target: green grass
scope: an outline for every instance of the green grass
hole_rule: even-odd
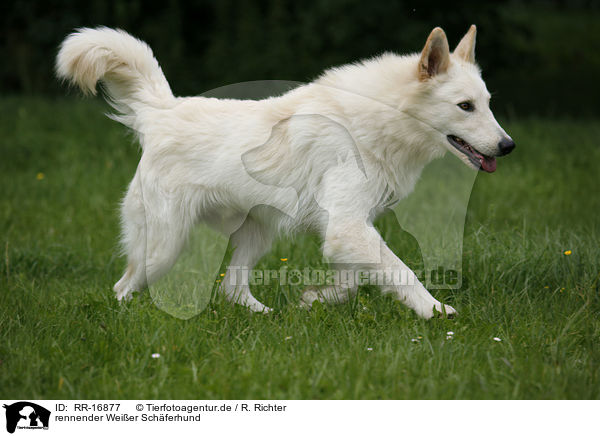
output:
[[[422,321],[402,305],[370,289],[362,289],[352,303],[336,306],[323,305],[307,313],[286,302],[298,298],[299,289],[254,289],[258,298],[279,310],[269,315],[254,314],[216,298],[203,313],[186,321],[169,316],[155,306],[147,292],[122,305],[115,300],[111,288],[124,268],[124,259],[117,256],[118,202],[135,170],[139,150],[123,127],[101,116],[107,107],[96,101],[5,98],[0,101],[0,187],[0,217],[2,261],[0,268],[0,398],[116,398],[449,399],[600,398],[600,337],[598,181],[600,122],[533,119],[503,123],[519,144],[514,154],[500,161],[497,173],[479,175],[470,202],[465,233],[462,289],[433,292],[460,311],[458,319]],[[283,256],[293,268],[319,264],[319,245],[315,237],[300,237],[293,241],[279,241],[259,267],[279,268]],[[391,213],[376,222],[390,244],[412,268],[422,263],[416,240],[399,229]],[[455,332],[453,341],[445,340],[448,329]]]

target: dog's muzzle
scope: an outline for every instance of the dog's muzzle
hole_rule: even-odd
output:
[[[469,161],[477,168],[482,171],[488,172],[490,173],[496,171],[496,159],[493,157],[484,155],[478,151],[467,142],[461,138],[454,135],[448,135],[447,139],[450,144],[459,151],[468,157]]]
[[[499,142],[498,146],[499,152],[499,156],[503,156],[508,154],[512,152],[516,146],[514,141],[510,138],[504,138]]]

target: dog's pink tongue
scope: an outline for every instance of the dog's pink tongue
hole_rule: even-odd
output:
[[[485,171],[491,173],[495,171],[496,169],[496,158],[492,157],[483,156],[483,158],[481,161],[481,168]]]

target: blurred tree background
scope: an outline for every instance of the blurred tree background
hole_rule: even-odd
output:
[[[597,116],[599,112],[600,88],[597,84],[600,73],[600,4],[592,1],[465,1],[319,0],[309,2],[272,0],[245,1],[171,0],[156,2],[113,0],[50,0],[46,1],[15,0],[3,2],[0,7],[1,33],[0,94],[5,95],[63,95],[65,91],[53,76],[53,64],[58,45],[67,34],[77,27],[103,25],[122,28],[150,44],[176,95],[195,95],[223,85],[246,81],[271,79],[310,81],[325,68],[362,59],[387,51],[403,53],[420,51],[431,28],[437,26],[444,27],[453,48],[472,22],[478,25],[477,55],[490,91],[495,94],[493,108],[504,115]]]

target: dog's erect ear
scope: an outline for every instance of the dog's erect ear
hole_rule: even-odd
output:
[[[437,26],[430,34],[422,51],[418,68],[419,81],[425,81],[434,76],[445,72],[448,68],[450,60],[449,55],[449,47],[446,35],[442,29]]]
[[[475,52],[476,30],[476,26],[472,24],[468,31],[463,37],[459,43],[454,51],[454,54],[468,62],[473,63],[475,62]]]

